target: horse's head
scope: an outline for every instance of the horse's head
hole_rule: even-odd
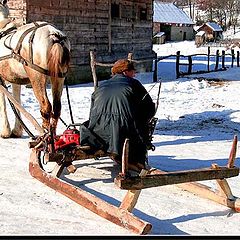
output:
[[[0,0],[0,21],[4,19],[8,18],[9,13],[9,9],[7,4],[7,0]]]

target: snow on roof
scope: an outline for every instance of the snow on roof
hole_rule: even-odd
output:
[[[198,36],[203,36],[205,33],[205,31],[200,31],[195,35]]]
[[[156,37],[160,37],[166,34],[164,33],[166,32],[158,32],[154,37],[154,38]]]
[[[207,22],[206,25],[210,27],[212,30],[217,31],[223,31],[223,28],[222,30],[221,26],[214,22]]]
[[[180,9],[172,3],[167,3],[155,0],[154,3],[154,10],[153,21],[156,22],[167,23],[186,24],[194,24],[193,22],[187,15],[184,11]]]

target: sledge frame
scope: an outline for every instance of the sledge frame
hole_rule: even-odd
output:
[[[139,176],[133,177],[129,176],[128,171],[128,156],[129,146],[128,139],[126,139],[123,150],[122,163],[122,169],[118,176],[114,179],[115,184],[121,188],[122,183],[134,181],[139,181],[138,184],[128,184],[129,188],[119,207],[117,207],[79,188],[64,181],[59,178],[65,167],[67,168],[69,172],[73,172],[77,169],[73,166],[72,161],[98,157],[105,157],[110,155],[100,150],[93,154],[86,154],[90,147],[77,147],[74,151],[74,157],[68,158],[67,156],[65,162],[57,162],[54,170],[50,173],[45,172],[41,167],[39,163],[39,156],[40,152],[37,148],[33,147],[30,158],[29,169],[31,175],[40,181],[91,211],[108,220],[137,234],[146,234],[151,231],[152,225],[140,219],[131,213],[136,205],[141,192],[144,188],[160,186],[174,184],[178,187],[198,195],[201,197],[209,199],[226,206],[240,213],[240,199],[234,196],[226,179],[232,177],[239,175],[239,168],[235,167],[234,163],[236,155],[237,143],[237,136],[234,136],[232,147],[228,161],[227,166],[221,167],[214,163],[210,168],[199,169],[187,171],[179,171],[171,173],[162,171],[159,169],[142,169]],[[213,190],[208,186],[193,181],[200,181],[202,180],[215,180],[219,188],[218,192]],[[56,161],[60,158],[59,154],[55,153],[49,155],[49,161]],[[139,182],[143,182],[147,180],[150,184],[141,185]],[[30,143],[31,147],[36,144]],[[177,180],[178,175],[180,180]]]
[[[133,215],[132,211],[137,203],[137,201],[143,188],[174,184],[183,189],[226,206],[240,213],[240,199],[233,195],[226,178],[237,176],[239,173],[239,169],[233,165],[236,157],[237,143],[237,136],[234,136],[231,152],[226,167],[221,167],[214,163],[209,169],[198,169],[190,171],[186,171],[176,172],[172,174],[156,169],[144,169],[140,172],[139,176],[134,178],[128,176],[128,159],[129,143],[127,138],[124,144],[122,160],[122,172],[115,178],[115,182],[119,187],[122,183],[134,180],[144,184],[134,188],[130,185],[129,189],[119,207],[117,207],[77,187],[66,182],[59,178],[65,167],[73,173],[76,169],[72,163],[75,160],[108,156],[110,155],[100,150],[94,153],[89,154],[89,147],[77,147],[65,157],[60,153],[49,153],[47,157],[49,161],[56,162],[56,166],[52,172],[48,173],[42,168],[39,156],[42,150],[42,141],[38,142],[34,141],[29,143],[29,147],[32,148],[29,165],[29,171],[32,176],[51,188],[66,196],[77,203],[104,218],[137,234],[146,234],[150,232],[152,227],[150,223],[144,221]],[[20,112],[24,114],[26,118],[30,121],[41,134],[43,131],[34,118],[29,114],[25,110],[22,106],[14,102],[14,100],[0,85],[0,91],[4,92],[13,102]],[[201,180],[216,180],[219,190],[215,191],[203,184],[192,182]],[[179,182],[176,180],[176,176],[184,176],[180,179],[186,179]],[[195,178],[195,172],[198,172],[198,179]],[[148,178],[148,184],[143,182]],[[162,180],[163,175],[167,180]],[[209,172],[212,176],[207,176]],[[154,181],[150,179],[156,177]]]

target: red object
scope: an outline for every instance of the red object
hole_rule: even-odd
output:
[[[80,145],[80,134],[78,130],[74,128],[75,129],[68,129],[64,131],[62,135],[60,135],[60,138],[54,142],[55,151],[66,147],[70,145]]]

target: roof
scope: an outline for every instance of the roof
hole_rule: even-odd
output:
[[[154,37],[154,38],[157,37],[161,37],[165,35],[165,32],[158,32]]]
[[[203,36],[205,33],[205,31],[200,31],[195,35],[198,36]]]
[[[221,26],[214,22],[207,22],[206,25],[210,27],[212,30],[217,31],[223,31],[223,28],[222,30]]]
[[[172,3],[167,3],[156,0],[154,2],[154,7],[153,22],[167,23],[184,24],[194,24],[192,20],[187,15],[184,11],[180,9]]]

